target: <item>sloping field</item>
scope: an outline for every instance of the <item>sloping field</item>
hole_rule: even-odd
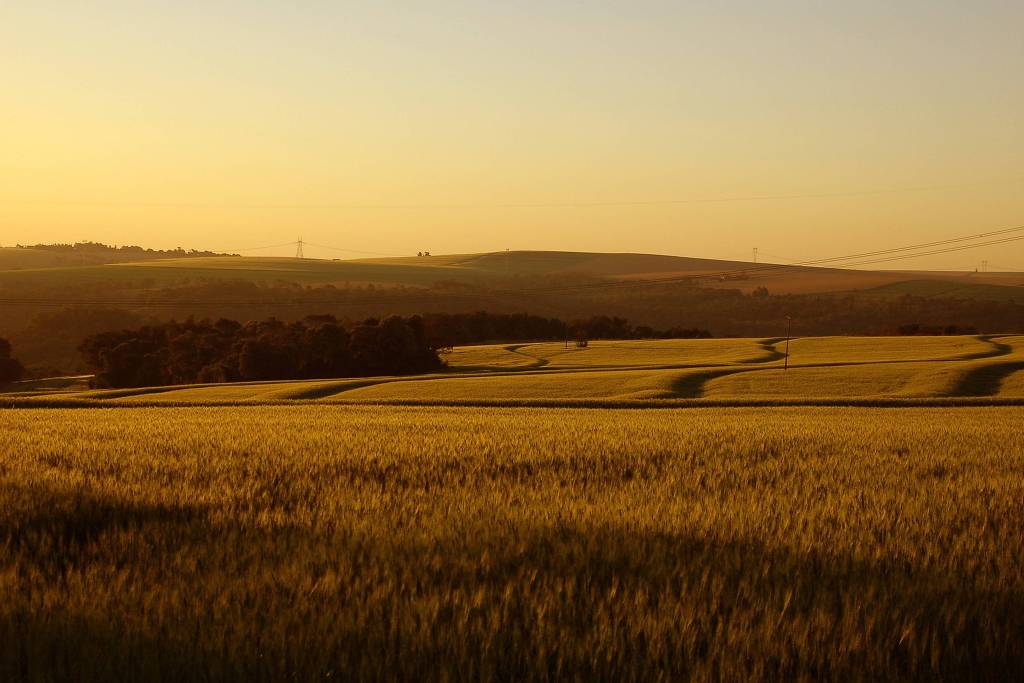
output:
[[[1,247],[0,252],[0,271],[9,270],[56,267],[68,263],[71,259],[59,253],[45,250],[5,247]]]
[[[764,362],[779,359],[782,355],[768,347],[767,340],[747,339],[697,339],[690,340],[600,341],[594,341],[584,348],[577,348],[573,342],[568,343],[554,342],[531,344],[520,347],[517,352],[539,359],[548,368],[615,367],[633,367],[649,365],[700,365]]]
[[[744,397],[908,397],[921,398],[934,397],[1003,395],[1000,385],[1004,377],[1023,365],[1024,357],[1024,337],[936,337],[929,338],[816,338],[795,340],[791,345],[791,368],[784,373],[776,369],[736,373],[708,380],[701,396],[709,398]],[[946,359],[932,362],[907,362],[929,357]],[[823,364],[816,367],[805,367],[816,362]]]
[[[48,282],[149,281],[155,284],[164,284],[184,280],[211,279],[237,279],[260,283],[283,281],[310,284],[378,283],[410,285],[425,285],[444,280],[466,280],[478,275],[470,271],[436,262],[395,263],[387,264],[309,259],[238,257],[206,257],[202,258],[168,259],[131,263],[0,271],[0,281],[28,281],[36,284]]]
[[[1015,371],[1004,379],[999,392],[1000,396],[1019,397],[1024,397],[1024,367]]]
[[[674,397],[673,386],[680,372],[669,370],[622,370],[594,372],[525,374],[514,375],[448,378],[417,381],[394,381],[357,388],[338,394],[334,397],[349,400],[402,400],[411,399],[424,400],[521,399],[639,398],[661,398]]]
[[[701,276],[705,286],[750,290],[765,285],[774,293],[799,293],[862,290],[881,297],[912,293],[933,296],[945,289],[965,287],[964,298],[1023,299],[1018,286],[996,286],[1024,284],[1024,274],[973,274],[968,281],[962,273],[932,272],[867,271],[821,268],[787,268],[745,276],[717,276],[766,265],[747,262],[645,254],[525,251],[345,260],[303,259],[280,257],[216,257],[154,260],[104,265],[68,265],[48,252],[18,249],[0,249],[0,282],[28,282],[32,284],[125,281],[146,281],[159,286],[183,280],[239,279],[262,284],[279,280],[304,284],[374,284],[421,286],[443,281],[482,283],[519,278],[589,275],[600,278],[631,279]]]
[[[871,363],[862,365],[810,367],[794,367],[785,372],[779,366],[768,370],[739,372],[711,379],[703,386],[700,396],[707,398],[777,397],[782,398],[813,397],[863,397],[939,395],[923,389],[915,390],[914,383],[918,377],[941,367],[941,363]]]
[[[971,336],[948,336],[944,337],[813,337],[792,339],[789,345],[790,362],[801,364],[821,363],[949,360],[961,360],[999,355],[1009,351],[983,337]],[[786,351],[786,342],[782,340],[773,346],[778,352]]]
[[[85,391],[71,397],[124,404],[157,402],[162,403],[193,402],[232,402],[294,400],[312,400],[371,383],[396,379],[390,377],[369,379],[359,378],[332,380],[301,380],[277,382],[257,382],[191,385],[129,389],[95,390]]]
[[[483,369],[494,370],[517,368],[541,367],[546,364],[544,359],[528,354],[524,349],[533,345],[525,344],[515,344],[511,345],[481,345],[457,347],[450,353],[443,356],[445,361],[452,369],[467,370]]]
[[[32,395],[49,395],[57,393],[76,393],[88,391],[90,375],[77,376],[56,377],[32,380],[22,380],[2,387],[1,393]]]
[[[377,377],[89,390],[83,389],[84,377],[10,385],[2,396],[9,401],[47,403],[66,401],[122,405],[225,404],[313,402],[419,402],[439,404],[462,401],[511,402],[649,401],[707,400],[732,402],[767,401],[789,402],[863,399],[924,400],[959,398],[1020,397],[1020,370],[1024,370],[1024,336],[825,338],[792,339],[789,370],[783,370],[784,341],[741,339],[595,342],[583,349],[558,343],[488,345],[458,348],[448,355],[451,365],[446,372],[410,377]]]
[[[896,298],[908,295],[924,297],[937,297],[967,299],[982,301],[1007,301],[1024,302],[1024,274],[1018,277],[1008,276],[1004,278],[1006,284],[1001,284],[993,277],[994,282],[979,282],[976,277],[947,280],[928,279],[924,280],[910,280],[888,284],[864,291],[862,296],[874,296],[884,298]]]

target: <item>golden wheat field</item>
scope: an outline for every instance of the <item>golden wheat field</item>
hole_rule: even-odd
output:
[[[897,409],[813,408],[658,410],[481,409],[307,405],[298,407],[46,409],[4,410],[0,429],[0,680],[39,680],[602,679],[606,680],[753,679],[1012,679],[1024,674],[1024,437],[1022,408]]]
[[[927,339],[842,337],[793,340],[786,370],[784,339],[593,343],[584,349],[549,343],[466,347],[452,351],[447,370],[433,375],[93,390],[80,377],[20,383],[0,397],[0,680],[594,680],[1007,680],[1024,676],[1024,378],[1024,337],[971,336]]]
[[[958,402],[1021,403],[1021,372],[1024,368],[1024,337],[1005,335],[932,337],[834,337],[792,339],[787,364],[785,339],[716,339],[632,341],[595,341],[585,348],[551,342],[458,347],[445,356],[448,367],[441,373],[408,377],[371,377],[330,380],[296,380],[104,390],[89,390],[82,377],[23,382],[0,389],[0,404],[24,406],[67,403],[103,405],[220,405],[322,403],[421,403],[440,405],[464,402],[528,405],[573,405],[628,402],[667,406],[701,400],[724,404],[762,403],[911,402],[918,404]]]

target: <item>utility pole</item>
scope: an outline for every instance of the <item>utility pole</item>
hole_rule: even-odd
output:
[[[786,347],[784,365],[784,371],[788,371],[789,350],[791,334],[792,324],[792,317],[787,314],[786,318],[788,322],[787,329]]]
[[[299,237],[296,243],[297,247],[296,254],[296,259],[304,259],[303,248],[303,241],[301,237]]]

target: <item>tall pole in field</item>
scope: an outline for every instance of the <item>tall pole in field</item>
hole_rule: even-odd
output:
[[[784,371],[788,371],[789,349],[791,335],[792,321],[792,317],[787,315],[786,317],[788,322],[787,329],[786,347],[784,365]]]

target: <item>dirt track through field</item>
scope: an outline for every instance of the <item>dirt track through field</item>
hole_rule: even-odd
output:
[[[1001,402],[1000,391],[1005,380],[1024,367],[1024,336],[976,336],[951,339],[932,338],[918,346],[913,339],[871,338],[792,338],[788,373],[783,368],[785,338],[747,340],[747,347],[714,341],[711,347],[694,342],[695,355],[684,341],[677,347],[660,342],[598,343],[591,348],[563,350],[551,344],[513,344],[489,348],[529,359],[530,365],[508,366],[490,371],[467,364],[464,370],[416,376],[279,381],[106,390],[0,395],[7,405],[93,404],[122,405],[271,405],[301,402],[386,403],[421,405],[624,405],[638,399],[649,404],[710,401],[717,405],[745,405],[776,401],[788,403],[851,405],[850,401],[872,405],[881,400],[904,406],[908,400],[989,398]],[[875,376],[889,378],[877,391],[869,387],[844,388],[841,384],[855,378],[862,386]],[[553,358],[578,355],[587,363],[552,367]],[[634,364],[629,361],[670,359],[675,352],[691,362]],[[723,385],[716,381],[742,374],[753,380]],[[479,386],[466,396],[461,380],[470,380]],[[836,374],[806,374],[821,368],[837,368]],[[357,391],[395,384],[396,391]],[[716,360],[724,348],[733,360]],[[605,364],[608,358],[623,364]],[[530,387],[544,388],[535,395]]]

